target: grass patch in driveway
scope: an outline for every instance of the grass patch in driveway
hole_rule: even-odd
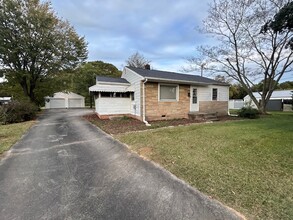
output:
[[[35,122],[36,121],[26,121],[28,122],[16,123],[14,124],[0,125],[0,154],[1,154],[5,151],[9,150],[9,148],[19,140],[22,136]]]
[[[233,122],[193,125],[160,130],[154,130],[140,133],[122,134],[114,136],[121,141],[129,145],[132,149],[157,162],[173,173],[201,191],[211,196],[246,215],[250,219],[293,219],[293,190],[292,186],[293,178],[293,113],[275,113],[256,120],[248,120]]]

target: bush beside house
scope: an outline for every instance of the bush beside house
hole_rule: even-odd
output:
[[[260,112],[258,110],[251,107],[244,107],[242,108],[238,111],[239,118],[240,117],[253,119],[261,117],[260,116]]]
[[[32,103],[27,101],[11,101],[11,102],[5,105],[0,106],[0,123],[3,124],[17,123],[34,119],[38,110],[38,107]]]

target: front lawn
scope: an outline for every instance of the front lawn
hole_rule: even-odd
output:
[[[35,122],[33,121],[30,121],[26,122],[19,123],[4,125],[0,125],[0,154],[9,149],[12,145],[18,141],[21,137]]]
[[[177,176],[201,191],[237,210],[242,213],[249,219],[293,219],[293,122],[293,113],[275,113],[260,119],[208,124],[201,124],[157,130],[153,130],[137,133],[115,135],[115,137],[126,144],[139,153],[159,163]]]

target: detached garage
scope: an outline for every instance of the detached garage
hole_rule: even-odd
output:
[[[266,110],[271,111],[292,111],[292,99],[293,91],[291,90],[281,90],[279,91],[273,91],[272,95],[271,95],[270,99],[267,104],[266,109]],[[255,104],[254,104],[249,96],[250,95],[248,95],[244,97],[244,101],[245,105],[250,105],[254,108],[257,108]],[[257,92],[252,93],[259,102],[261,101],[261,94]]]
[[[67,93],[63,92],[57,92],[59,93],[55,93],[53,97],[45,97],[45,107],[46,109],[57,108],[84,108],[85,106],[85,99],[83,96],[70,92]]]

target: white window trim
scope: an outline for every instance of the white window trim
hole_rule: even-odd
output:
[[[158,101],[161,102],[178,102],[179,100],[179,89],[180,89],[178,84],[170,84],[162,83],[158,83]],[[174,99],[160,99],[160,88],[161,84],[163,86],[176,86],[176,100]]]
[[[214,86],[211,90],[211,101],[219,101],[219,88],[215,87]],[[215,100],[213,100],[213,89],[217,89],[217,99]]]

